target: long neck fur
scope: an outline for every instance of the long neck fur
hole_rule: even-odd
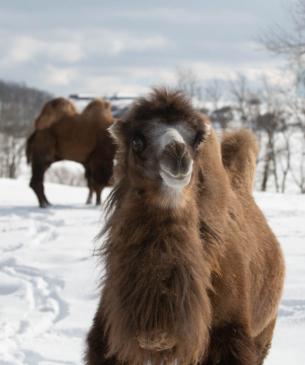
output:
[[[162,352],[154,352],[151,346],[163,346],[159,337],[163,338],[165,345],[171,347],[167,352],[168,362],[179,359],[179,363],[195,363],[203,354],[208,342],[208,328],[210,321],[210,308],[207,293],[209,286],[209,263],[204,264],[205,258],[199,234],[199,219],[195,193],[181,209],[166,209],[156,206],[148,206],[144,194],[128,187],[118,186],[114,193],[119,197],[108,225],[108,237],[104,250],[106,257],[106,269],[104,303],[109,334],[110,354],[116,354],[123,361],[134,360],[134,353],[138,354],[137,363],[149,360],[153,363],[158,363]],[[151,348],[138,351],[141,341]],[[161,357],[164,361],[164,352]]]
[[[205,251],[204,239],[217,240],[222,222],[216,226],[215,234],[213,216],[225,216],[226,202],[227,198],[223,188],[219,184],[219,179],[226,181],[225,172],[222,165],[219,147],[214,133],[194,172],[193,184],[187,188],[185,201],[183,205],[174,209],[167,209],[151,204],[149,194],[134,188],[128,181],[128,177],[122,178],[119,184],[114,188],[110,201],[111,214],[106,229],[107,238],[104,248],[104,253],[106,260],[106,269],[103,302],[109,339],[109,355],[116,355],[120,361],[140,364],[148,360],[157,365],[166,358],[170,362],[177,359],[180,364],[196,363],[203,356],[208,344],[208,329],[212,318],[208,294],[213,261],[212,245]],[[156,352],[148,349],[162,337],[168,348],[165,356],[164,351]],[[147,347],[139,350],[139,341],[146,342]]]

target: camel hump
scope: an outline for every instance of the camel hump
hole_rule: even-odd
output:
[[[84,119],[89,120],[98,120],[96,121],[111,119],[112,121],[112,117],[111,104],[110,102],[106,100],[101,98],[99,98],[92,100],[85,108],[82,112],[82,115]]]
[[[53,99],[46,103],[42,109],[40,114],[35,121],[35,130],[39,130],[48,128],[52,125],[58,121],[63,117],[73,115],[77,113],[75,106],[69,100],[62,97],[58,97]]]
[[[253,189],[256,167],[256,161],[259,151],[257,141],[255,136],[250,130],[242,129],[237,131],[225,133],[222,140],[221,147],[223,164],[230,178],[233,189],[246,192],[250,194],[252,193]]]

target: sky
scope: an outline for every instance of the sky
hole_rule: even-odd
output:
[[[200,1],[188,0],[181,1],[97,0],[93,1],[65,0],[44,1],[40,0],[0,0],[0,79],[26,83],[57,95],[67,96],[71,93],[86,93],[99,95],[124,94],[140,94],[147,91],[151,85],[174,85],[177,79],[177,70],[192,70],[202,85],[214,79],[224,80],[233,79],[239,72],[252,79],[256,79],[263,73],[275,83],[280,82],[282,62],[279,58],[269,54],[258,41],[259,36],[275,23],[282,24],[286,22],[288,15],[288,9],[294,0],[204,0]]]

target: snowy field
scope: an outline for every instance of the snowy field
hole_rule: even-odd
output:
[[[87,193],[87,188],[75,188],[51,184],[46,185],[48,198],[55,204],[52,208],[44,210],[38,209],[35,197],[25,182],[0,179],[0,365],[82,365],[85,336],[88,330],[97,304],[98,296],[97,284],[101,271],[93,249],[99,245],[93,241],[103,224],[103,216],[101,208],[84,206]],[[256,194],[257,201],[267,216],[272,227],[282,243],[287,263],[287,280],[273,345],[266,365],[280,365],[284,364],[305,365],[305,196],[266,194]]]

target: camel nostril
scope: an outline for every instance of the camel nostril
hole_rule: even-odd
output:
[[[160,166],[162,170],[166,172],[175,178],[181,178],[186,176],[190,174],[192,166],[192,159],[184,144],[180,143],[172,143],[165,148],[161,156]]]

